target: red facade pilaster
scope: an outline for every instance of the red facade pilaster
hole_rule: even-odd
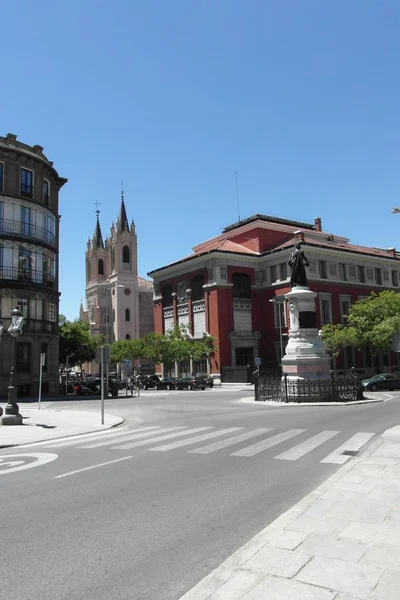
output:
[[[207,292],[207,314],[208,330],[211,335],[217,339],[217,349],[214,356],[211,361],[211,373],[220,373],[223,366],[230,366],[231,362],[231,346],[229,338],[229,333],[234,329],[233,318],[233,313],[232,290],[230,286],[226,288],[216,288]]]

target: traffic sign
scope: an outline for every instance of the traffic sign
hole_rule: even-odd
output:
[[[130,359],[126,359],[124,360],[123,361],[123,367],[126,368],[131,368],[132,362]]]
[[[256,359],[255,357],[255,363],[257,367],[261,365],[261,358],[257,357]]]

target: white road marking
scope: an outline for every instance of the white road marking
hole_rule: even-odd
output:
[[[52,453],[31,453],[27,454],[20,454],[2,455],[0,459],[0,475],[8,474],[14,472],[28,469],[44,465],[57,459],[59,455]],[[23,460],[25,457],[34,458],[37,460],[27,463]],[[8,458],[17,459],[3,463],[3,460]],[[2,466],[6,467],[3,471],[1,468]]]
[[[212,438],[243,429],[242,427],[233,427],[225,429],[202,435],[196,436],[187,440],[183,440],[175,442],[161,446],[149,449],[153,451],[165,452],[177,448],[189,445]]]
[[[91,449],[105,446],[127,441],[139,439],[164,433],[186,429],[186,427],[171,427],[169,428],[161,428],[156,430],[139,432],[135,433],[128,434],[118,439],[110,439],[98,441],[91,443],[79,446],[79,448]]]
[[[208,454],[238,443],[242,441],[246,440],[271,431],[274,429],[272,428],[260,428],[251,431],[236,435],[221,441],[210,444],[194,450],[189,451],[189,453],[204,454]]]
[[[276,445],[300,434],[306,431],[306,429],[292,429],[285,432],[278,434],[267,439],[233,453],[229,455],[234,456],[238,456],[249,457],[253,456],[258,453],[270,448]]]
[[[345,451],[357,451],[375,435],[375,433],[368,433],[360,432],[351,437],[350,439],[325,458],[319,462],[321,463],[340,464],[344,464],[351,457],[341,454]]]
[[[53,444],[61,445],[70,445],[81,442],[85,439],[94,439],[98,437],[113,435],[120,435],[125,434],[130,430],[125,427],[117,430],[114,428],[101,431],[96,431],[92,433],[84,433],[72,436],[65,436],[62,438],[57,438],[40,442],[33,442],[18,446],[22,448],[34,446],[49,446]]]
[[[276,459],[283,460],[287,460],[294,461],[315,449],[316,448],[336,435],[340,433],[340,431],[326,430],[318,434],[295,446],[291,449],[285,452],[274,457]]]
[[[94,440],[100,439],[106,441],[112,438],[123,438],[133,434],[135,432],[139,432],[147,430],[151,430],[151,433],[155,433],[159,428],[159,427],[154,426],[152,427],[147,427],[139,429],[132,429],[130,430],[126,429],[122,430],[114,431],[107,430],[99,433],[93,434],[89,434],[83,438],[80,436],[74,436],[72,439],[70,438],[63,441],[54,440],[48,444],[52,447],[63,447],[75,445],[85,443],[86,441],[90,442]]]
[[[172,433],[161,436],[159,436],[149,440],[141,440],[141,441],[114,446],[112,449],[129,449],[146,445],[147,444],[155,443],[161,441],[182,436],[200,432],[214,428],[210,427],[198,427],[198,428],[182,431],[176,433]]]
[[[65,473],[54,477],[55,478],[61,478],[65,477],[86,471],[105,466],[115,463],[133,458],[132,456],[126,456],[128,457],[124,457],[110,461],[105,462],[95,465],[87,467],[77,470]]]

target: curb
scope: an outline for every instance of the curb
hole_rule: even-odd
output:
[[[100,429],[96,429],[84,432],[56,437],[45,438],[32,442],[13,443],[13,444],[0,445],[0,449],[3,449],[15,447],[23,447],[32,446],[43,442],[52,441],[59,441],[64,439],[68,439],[79,436],[91,433],[95,433],[108,430],[121,425],[125,422],[125,419],[119,416],[120,422],[110,425],[104,426]]]
[[[265,406],[277,408],[292,407],[313,407],[317,406],[334,407],[344,407],[365,404],[385,402],[389,400],[389,398],[383,399],[369,399],[356,401],[344,402],[322,402],[304,403],[300,402],[296,403],[283,402],[261,401],[255,401],[253,397],[244,397],[239,400],[239,402],[251,404],[254,404],[258,406]]]
[[[369,456],[382,444],[382,435],[363,452],[361,456],[352,458],[336,472],[291,508],[268,525],[234,553],[219,566],[183,595],[178,600],[208,600],[216,594],[219,588],[232,578],[242,565],[258,552],[270,541],[307,509],[338,480]]]

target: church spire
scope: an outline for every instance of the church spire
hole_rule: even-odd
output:
[[[104,248],[104,246],[101,229],[99,220],[99,216],[100,212],[97,208],[96,213],[97,217],[95,230],[93,238],[93,247],[97,249],[100,248]]]
[[[123,182],[121,180],[121,203],[119,215],[117,222],[117,231],[120,232],[126,231],[130,232],[126,210],[124,200]]]

